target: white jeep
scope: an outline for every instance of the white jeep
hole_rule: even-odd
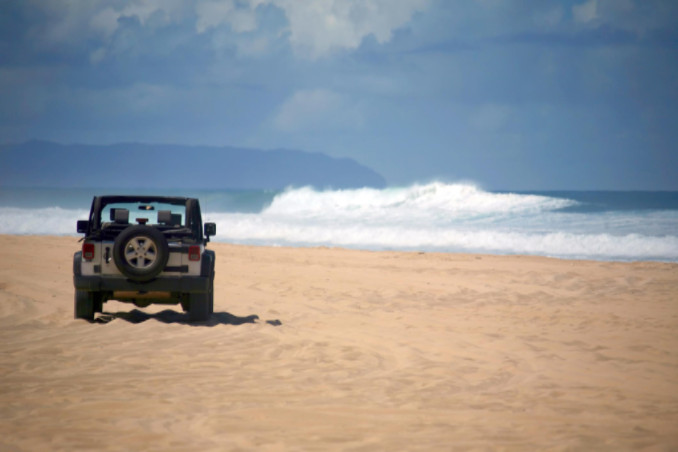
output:
[[[103,312],[103,303],[110,300],[134,303],[137,307],[146,307],[151,304],[181,304],[183,310],[188,312],[190,321],[206,321],[213,314],[213,289],[215,262],[215,252],[205,248],[211,236],[216,235],[216,224],[202,222],[199,200],[193,198],[150,196],[96,196],[93,200],[88,220],[77,221],[77,232],[84,234],[82,250],[75,253],[73,264],[75,295],[75,318],[93,320],[96,312]]]

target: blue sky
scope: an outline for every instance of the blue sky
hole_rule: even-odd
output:
[[[132,0],[2,0],[0,12],[0,142],[46,139],[64,143],[106,144],[132,142],[299,149],[352,158],[380,172],[393,186],[433,180],[474,182],[492,189],[678,189],[678,2],[671,0],[588,0],[566,1],[524,0]]]

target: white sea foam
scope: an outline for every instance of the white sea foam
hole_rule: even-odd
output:
[[[5,234],[24,234],[47,235],[70,235],[76,233],[76,223],[78,219],[87,219],[89,214],[89,210],[71,209],[64,209],[59,207],[37,208],[33,209],[29,208],[0,207],[0,233]]]
[[[532,254],[576,258],[637,260],[641,259],[678,260],[678,237],[668,232],[676,223],[676,214],[653,213],[641,215],[637,213],[566,213],[558,210],[576,205],[576,201],[543,196],[487,192],[471,185],[433,183],[402,188],[319,191],[308,188],[290,189],[276,196],[271,205],[259,214],[213,214],[208,217],[219,224],[218,240],[242,243],[274,245],[335,246],[369,249],[386,249],[481,252],[509,254]]]
[[[420,218],[457,218],[496,215],[531,213],[562,208],[576,203],[574,201],[533,195],[504,194],[490,193],[479,189],[471,185],[433,183],[426,185],[416,185],[405,188],[372,189],[368,188],[354,190],[318,191],[308,187],[288,190],[277,196],[264,213],[270,215],[293,215],[330,216],[344,218],[382,218],[390,221],[401,217],[410,218],[414,215]]]

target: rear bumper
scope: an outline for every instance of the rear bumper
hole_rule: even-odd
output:
[[[92,292],[113,291],[158,292],[201,293],[209,293],[212,288],[214,273],[214,251],[204,251],[200,276],[165,277],[161,276],[146,282],[133,281],[122,276],[81,275],[81,251],[74,253],[73,270],[74,275],[73,280],[76,290]]]
[[[201,276],[191,277],[184,276],[172,278],[168,277],[159,277],[147,282],[138,282],[123,278],[95,276],[84,276],[75,274],[74,277],[74,283],[75,289],[85,291],[125,291],[148,292],[170,292],[193,293],[205,293],[209,292],[211,283],[210,278]]]

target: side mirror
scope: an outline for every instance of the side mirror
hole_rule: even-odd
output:
[[[204,226],[204,235],[209,238],[211,236],[217,235],[216,234],[216,224],[214,223],[205,223]]]
[[[78,220],[77,223],[77,232],[80,233],[87,233],[89,229],[89,221],[87,220]]]

